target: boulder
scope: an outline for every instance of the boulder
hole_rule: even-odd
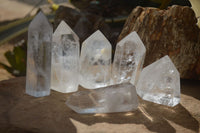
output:
[[[130,32],[135,31],[138,33],[145,45],[147,50],[144,66],[146,66],[152,63],[165,55],[169,55],[175,65],[180,73],[181,78],[188,79],[200,79],[200,30],[197,24],[197,20],[194,12],[190,7],[184,6],[179,6],[175,5],[175,6],[170,7],[166,10],[162,10],[155,8],[145,7],[147,8],[140,7],[136,7],[129,16],[118,39],[118,41],[120,40],[130,33]]]

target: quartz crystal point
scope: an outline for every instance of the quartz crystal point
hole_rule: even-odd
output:
[[[114,58],[112,72],[112,80],[113,84],[117,84],[125,82],[129,82],[131,79],[131,83],[135,85],[137,83],[141,70],[142,69],[146,51],[146,49],[143,43],[140,39],[140,38],[136,32],[132,32],[119,42],[117,44]]]
[[[79,65],[79,52],[80,48],[79,39],[78,37],[67,24],[63,21],[61,21],[61,22],[57,28],[53,35],[52,54],[52,63],[51,72],[52,70],[51,77],[51,89],[64,93],[74,92],[78,90],[78,85]]]
[[[144,68],[141,73],[140,78],[137,85],[137,92],[139,96],[145,100],[160,104],[166,105],[169,106],[174,106],[178,104],[180,100],[180,77],[179,73],[174,65],[168,56],[164,56],[164,57],[157,61]]]
[[[27,59],[27,65],[26,86],[26,93],[33,96],[38,97],[46,96],[50,94],[51,68],[51,45],[53,29],[52,27],[45,16],[42,12],[39,12],[35,18],[32,21],[29,26],[28,31],[28,38]]]
[[[80,62],[80,74],[79,79],[80,85],[86,88],[91,89],[95,89],[100,87],[104,87],[110,85],[111,73],[111,45],[109,42],[102,33],[99,30],[94,33],[88,38],[83,42],[81,51]]]
[[[73,94],[68,97],[66,104],[73,110],[78,113],[84,114],[93,113],[103,113],[122,112],[131,111],[137,109],[138,105],[138,100],[135,88],[136,87],[129,83],[123,83],[121,84],[109,86],[102,88],[100,88],[93,90],[80,91]]]

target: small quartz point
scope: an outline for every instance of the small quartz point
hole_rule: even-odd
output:
[[[42,12],[39,12],[35,18],[32,21],[29,26],[28,31],[28,38],[27,59],[27,64],[26,85],[26,93],[33,96],[38,97],[46,96],[50,94],[51,68],[51,45],[53,30],[52,26],[50,24],[45,16]]]
[[[88,38],[83,42],[81,51],[80,62],[80,72],[79,79],[80,85],[86,88],[90,89],[94,89],[107,86],[110,85],[111,73],[111,45],[109,42],[102,33],[99,30],[94,33]]]
[[[160,104],[166,105],[169,106],[173,106],[177,105],[180,101],[180,77],[179,73],[174,65],[168,56],[164,56],[164,57],[157,61],[144,68],[141,73],[140,78],[137,85],[137,92],[140,97],[145,100]]]
[[[57,28],[53,35],[52,54],[52,65],[51,72],[52,70],[51,77],[51,89],[64,93],[74,92],[78,90],[78,85],[79,65],[79,52],[80,48],[79,39],[78,37],[67,24],[63,21],[61,21],[61,22]]]
[[[78,113],[84,114],[93,113],[105,113],[120,112],[124,112],[129,111],[136,110],[138,106],[138,100],[136,92],[135,86],[129,83],[124,83],[120,84],[109,86],[102,88],[100,88],[93,90],[80,91],[73,94],[68,97],[66,104],[73,110]]]
[[[143,43],[140,39],[140,38],[136,32],[132,32],[119,42],[117,44],[114,58],[112,72],[112,84],[117,84],[131,81],[132,84],[136,85],[137,81],[138,81],[141,70],[142,69],[146,51],[146,49]]]

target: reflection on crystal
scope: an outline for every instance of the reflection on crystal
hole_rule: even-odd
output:
[[[99,30],[94,33],[88,38],[83,42],[81,51],[80,62],[80,73],[79,77],[80,85],[81,85],[86,88],[91,89],[99,88],[100,87],[104,87],[110,85],[111,71],[111,45],[109,42],[102,33]]]
[[[51,77],[51,89],[64,93],[72,92],[77,91],[78,87],[79,64],[79,48],[80,50],[79,40],[77,36],[67,24],[63,21],[61,21],[61,22],[56,30],[53,35],[52,58],[52,67],[51,72],[52,70]]]
[[[146,49],[143,44],[136,32],[131,32],[131,33],[119,42],[116,47],[113,65],[112,72],[112,80],[113,84],[117,84],[125,82],[129,82],[131,79],[131,83],[136,84],[140,74],[141,69],[142,69],[145,56]]]
[[[178,104],[180,100],[180,77],[179,73],[174,65],[168,56],[164,56],[164,57],[157,61],[144,68],[141,73],[140,78],[137,85],[137,92],[139,96],[145,100],[160,104],[166,105],[169,106],[174,106]]]
[[[132,84],[128,83],[124,83],[122,84],[114,85],[102,88],[100,88],[93,90],[80,91],[73,94],[68,97],[66,104],[73,110],[78,113],[83,113],[81,114],[90,113],[103,113],[122,112],[131,111],[137,109],[138,105],[138,101],[136,92],[135,88]]]
[[[33,20],[30,25],[28,31],[28,38],[27,59],[27,65],[26,86],[26,93],[33,96],[38,97],[45,96],[50,94],[50,89],[51,61],[51,42],[53,30],[52,26],[50,24],[47,19],[41,11]]]

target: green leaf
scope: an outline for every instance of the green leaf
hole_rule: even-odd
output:
[[[0,66],[1,66],[5,69],[10,73],[12,74],[14,70],[10,67],[0,62]]]
[[[16,70],[20,71],[21,74],[25,74],[26,72],[26,52],[19,46],[17,47],[15,47],[13,51],[15,56],[16,66]]]
[[[10,51],[8,51],[4,54],[7,60],[11,66],[12,68],[16,68],[16,62],[14,53]]]
[[[5,56],[11,67],[8,66],[2,63],[0,65],[3,66],[4,70],[5,69],[13,75],[18,76],[24,76],[26,73],[26,50],[22,48],[24,47],[22,46],[16,46],[18,47],[14,47],[13,51],[7,51],[5,54]]]

